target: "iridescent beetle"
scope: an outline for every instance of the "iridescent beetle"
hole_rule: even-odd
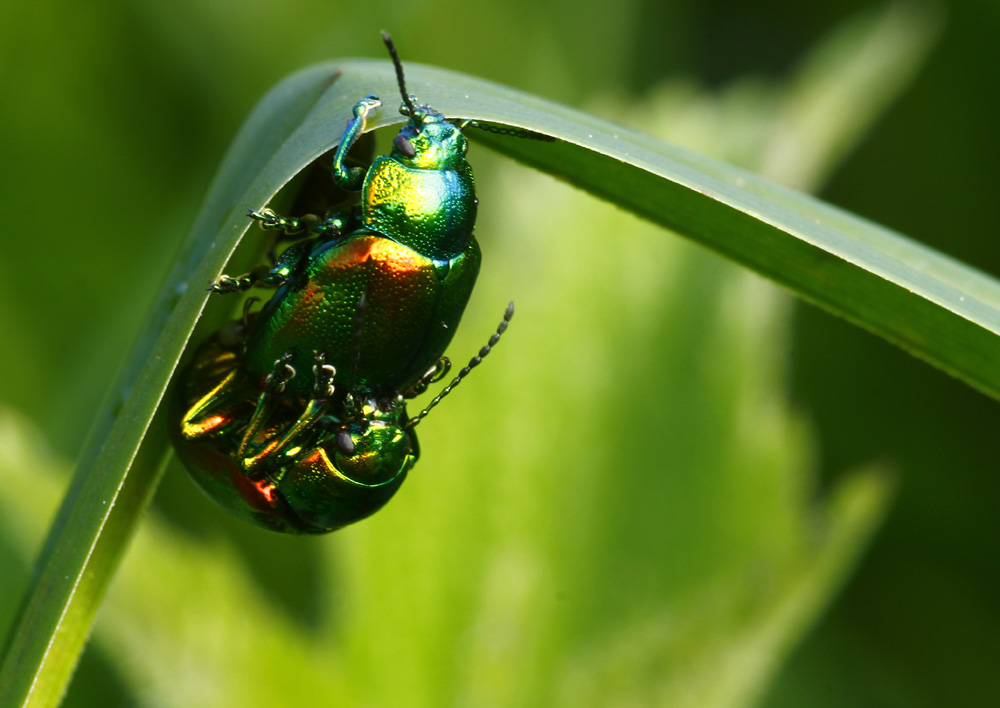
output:
[[[256,285],[279,288],[259,313],[248,313],[205,344],[182,376],[174,446],[197,482],[213,499],[243,518],[274,530],[295,533],[324,533],[366,517],[382,506],[396,491],[419,455],[413,427],[494,347],[514,312],[511,302],[496,333],[464,370],[414,420],[408,420],[404,401],[445,376],[451,365],[442,355],[458,325],[478,273],[481,252],[472,234],[477,206],[471,169],[465,159],[468,145],[461,129],[427,106],[417,106],[405,88],[401,63],[387,34],[382,33],[395,66],[403,103],[400,112],[410,118],[393,141],[392,154],[376,159],[368,170],[346,165],[347,153],[365,129],[366,116],[381,103],[373,94],[358,101],[334,156],[332,172],[336,186],[361,193],[361,206],[335,210],[324,217],[285,218],[266,208],[249,213],[265,227],[310,237],[285,249],[272,268],[261,266],[240,277],[221,276],[209,288],[218,293],[243,292]]]
[[[391,155],[378,157],[368,169],[346,167],[346,155],[365,129],[367,115],[382,103],[375,95],[366,96],[357,103],[333,158],[333,182],[342,189],[361,192],[361,207],[338,210],[324,217],[284,218],[267,209],[250,213],[266,227],[314,235],[286,250],[272,269],[258,268],[236,278],[221,276],[211,288],[220,293],[244,291],[256,284],[281,287],[250,326],[244,353],[244,367],[263,384],[278,359],[291,353],[288,363],[299,371],[312,364],[314,351],[323,351],[336,372],[334,384],[340,387],[369,387],[385,395],[407,389],[436,365],[456,330],[480,269],[480,249],[473,235],[477,204],[471,167],[465,159],[468,143],[460,128],[429,107],[416,105],[406,92],[402,68],[388,35],[382,34],[396,65],[403,104],[399,111],[410,118],[393,141]],[[362,297],[367,301],[360,333],[361,362],[352,359],[356,316]],[[301,378],[288,382],[288,393],[306,397],[311,384]]]
[[[279,358],[262,388],[243,366],[244,338],[256,315],[245,314],[242,321],[231,322],[199,349],[192,364],[182,374],[178,394],[180,424],[174,430],[174,447],[199,486],[218,503],[245,520],[275,531],[291,533],[326,533],[362,519],[377,511],[395,494],[420,454],[414,428],[497,344],[513,314],[513,302],[490,340],[416,418],[408,420],[404,399],[418,394],[438,375],[436,367],[406,392],[383,398],[368,388],[336,392],[332,383],[335,373],[322,354],[315,355],[312,371],[312,398],[306,401],[286,393],[287,383],[298,376],[285,357]]]

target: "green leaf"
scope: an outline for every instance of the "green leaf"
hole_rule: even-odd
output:
[[[558,176],[704,244],[898,344],[995,397],[1000,397],[1000,288],[995,280],[878,226],[737,169],[547,101],[452,72],[409,64],[406,72],[411,89],[451,116],[525,128],[558,138],[551,143],[517,140],[484,133],[479,139],[514,157]],[[155,414],[208,297],[202,288],[222,271],[247,227],[246,207],[263,205],[303,167],[334,145],[354,100],[374,90],[391,103],[397,87],[387,62],[347,61],[306,70],[286,80],[265,98],[236,140],[113,393],[95,423],[70,488],[39,557],[26,598],[8,640],[0,672],[0,695],[5,705],[54,706],[64,690],[106,586],[154,486],[167,443],[165,414]],[[371,127],[376,128],[403,120],[391,110],[381,110]],[[203,322],[211,330],[223,314],[220,308]],[[629,248],[627,233],[607,248]]]

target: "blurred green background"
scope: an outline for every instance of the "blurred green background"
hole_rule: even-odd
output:
[[[462,361],[484,340],[512,296],[520,311],[497,354],[420,429],[424,457],[397,500],[375,518],[327,539],[285,539],[233,523],[198,494],[180,468],[171,470],[109,596],[67,700],[68,705],[278,705],[311,696],[318,705],[1000,706],[1000,558],[997,404],[908,355],[659,230],[473,147],[480,190],[484,273],[450,355]],[[0,481],[11,491],[0,505],[0,628],[8,623],[71,463],[232,135],[264,90],[297,67],[335,57],[384,55],[376,30],[392,31],[405,61],[436,64],[535,92],[765,173],[905,233],[992,273],[1000,273],[997,143],[1000,5],[972,0],[923,5],[676,2],[483,2],[458,6],[439,2],[95,2],[44,1],[0,8],[0,204],[10,261],[1,280]],[[782,163],[784,131],[799,105],[816,107],[841,66],[860,56],[858,32],[888,49],[922,57],[841,104],[812,140],[828,151]],[[844,475],[872,463],[895,474],[895,496],[867,554],[857,555],[878,516],[884,474]],[[858,555],[862,560],[825,614],[813,624]]]

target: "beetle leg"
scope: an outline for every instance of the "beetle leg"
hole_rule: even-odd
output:
[[[293,245],[283,252],[273,267],[262,265],[257,266],[247,273],[236,277],[222,275],[207,288],[215,293],[226,294],[238,292],[244,292],[255,286],[276,288],[284,284],[303,259],[307,258],[312,245],[312,241],[304,241]]]
[[[382,103],[376,95],[367,95],[353,107],[353,118],[348,120],[346,129],[342,136],[334,156],[332,172],[333,180],[337,186],[350,191],[360,191],[367,169],[359,167],[345,167],[345,160],[348,152],[365,129],[367,114]]]
[[[181,424],[181,436],[187,440],[194,440],[204,436],[216,433],[222,428],[233,422],[233,416],[218,412],[226,410],[226,406],[222,406],[238,388],[239,373],[238,369],[233,369],[222,381],[191,406],[182,419]]]
[[[252,455],[248,454],[249,443],[266,420],[269,410],[262,410],[269,408],[270,398],[275,393],[280,394],[288,380],[294,376],[294,372],[279,383],[280,389],[275,387],[262,393],[256,410],[247,431],[249,438],[245,436],[238,453],[243,468],[251,478],[262,475],[262,471],[267,468],[269,461],[278,459],[283,452],[295,443],[297,439],[308,431],[326,412],[335,389],[333,383],[336,371],[332,365],[325,364],[325,353],[316,353],[313,371],[315,380],[313,397],[298,418],[284,433],[281,437],[270,441],[262,450]],[[283,367],[291,369],[284,357],[276,362],[276,373]],[[261,416],[260,421],[255,424],[259,412]]]
[[[293,237],[312,232],[320,222],[319,217],[313,214],[307,214],[301,217],[287,217],[281,216],[269,208],[264,208],[259,211],[252,209],[248,209],[248,217],[255,220],[259,221],[262,229],[267,230],[281,229],[284,236]]]
[[[355,207],[344,207],[329,211],[325,216],[324,220],[315,225],[311,232],[324,241],[335,240],[356,225],[351,223],[360,220],[360,211]]]
[[[329,211],[322,220],[314,214],[307,214],[298,218],[281,216],[269,208],[264,208],[259,211],[250,209],[248,216],[260,222],[261,228],[265,230],[282,229],[281,233],[275,239],[268,251],[269,262],[276,265],[282,260],[276,253],[277,245],[283,241],[294,240],[307,236],[313,236],[325,241],[334,240],[349,230],[358,219],[359,213],[356,207],[344,207]]]
[[[250,450],[256,437],[269,418],[275,406],[275,397],[282,394],[287,384],[297,373],[290,363],[292,356],[291,352],[286,352],[282,357],[276,360],[271,374],[266,377],[263,391],[259,395],[256,406],[238,447],[237,456],[246,472],[250,471],[249,461],[267,455],[274,444],[265,445],[264,450],[256,455],[251,455]]]
[[[411,399],[425,392],[430,384],[436,383],[446,377],[451,368],[451,363],[449,357],[441,357],[424,375],[402,393],[404,399]]]
[[[266,277],[270,269],[266,265],[261,265],[254,268],[249,272],[239,276],[234,277],[223,274],[218,277],[214,282],[209,285],[208,289],[214,293],[225,294],[240,292],[244,292],[248,290]]]
[[[248,215],[252,219],[258,220],[264,230],[283,229],[282,234],[292,240],[296,237],[307,235],[318,235],[329,239],[338,236],[347,230],[348,225],[354,216],[354,210],[351,206],[338,209],[330,210],[322,220],[314,214],[307,214],[301,217],[282,217],[268,207],[259,211],[250,209]]]
[[[279,287],[285,283],[304,259],[308,258],[309,252],[314,244],[310,241],[302,241],[291,246],[282,252],[268,273],[260,280],[260,284],[269,287]]]

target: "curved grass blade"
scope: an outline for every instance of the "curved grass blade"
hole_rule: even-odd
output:
[[[887,339],[993,397],[1000,396],[1000,282],[941,253],[807,195],[780,186],[741,170],[562,106],[464,77],[442,76],[435,70],[436,82],[426,95],[439,95],[446,83],[449,101],[435,99],[448,114],[530,129],[559,139],[553,143],[519,140],[486,133],[476,136],[481,141],[525,163],[559,177],[709,247],[792,290],[796,294]],[[488,105],[479,105],[484,95],[491,99]],[[473,94],[477,98],[474,111],[469,105]]]
[[[527,164],[557,176],[692,239],[777,282],[806,299],[873,332],[997,399],[1000,393],[1000,281],[892,231],[823,202],[718,161],[695,154],[587,114],[475,78],[436,68],[407,64],[407,79],[416,95],[433,97],[434,107],[453,117],[522,129],[556,138],[553,142],[520,139],[483,131],[470,131],[476,139]],[[384,61],[351,61],[336,65],[343,72],[337,89],[359,97],[373,90],[383,96],[394,96],[395,85]],[[403,121],[402,117],[383,109],[372,123],[375,128]],[[313,158],[331,147],[330,134],[307,148]]]
[[[1000,397],[1000,285],[991,278],[876,225],[736,169],[550,102],[459,74],[407,64],[407,76],[412,89],[449,115],[530,130],[557,138],[548,144],[482,133],[481,141],[690,237],[775,280],[808,299],[867,328],[996,397]],[[346,61],[305,70],[282,83],[258,106],[234,144],[121,377],[121,383],[97,419],[70,488],[37,563],[30,587],[7,643],[0,672],[0,704],[44,706],[56,705],[72,672],[104,590],[158,477],[157,469],[166,447],[165,422],[155,415],[167,384],[208,298],[202,287],[220,273],[248,225],[245,208],[261,206],[309,162],[333,147],[354,100],[370,92],[395,97],[393,68],[385,61]],[[372,124],[373,129],[403,120],[390,110],[382,110]]]
[[[298,170],[287,166],[304,119],[336,76],[327,68],[315,68],[295,74],[273,90],[249,118],[220,169],[216,181],[119,378],[119,384],[106,401],[93,426],[70,487],[37,560],[29,586],[6,643],[0,674],[0,706],[53,706],[59,702],[78,659],[100,601],[138,519],[156,485],[167,444],[165,419],[158,413],[166,386],[208,298],[204,285],[216,278],[248,224],[245,205],[264,202],[284,183],[274,176]]]

